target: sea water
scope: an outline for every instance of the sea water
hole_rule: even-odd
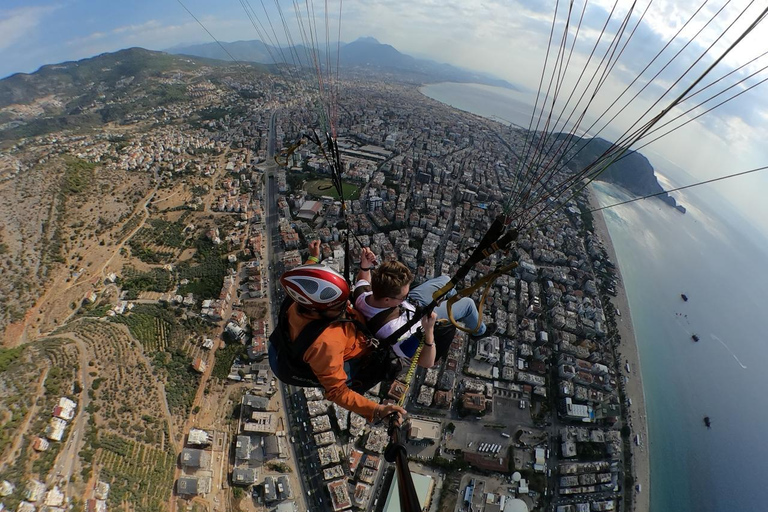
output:
[[[716,185],[676,192],[675,198],[689,210],[685,215],[654,198],[603,210],[627,291],[641,361],[648,419],[651,472],[651,508],[652,512],[768,511],[768,398],[768,346],[766,302],[768,276],[764,237],[742,220],[729,202],[718,196]],[[423,94],[476,114],[502,111],[503,105],[486,104],[475,110],[474,102],[504,101],[505,90],[492,94],[484,87],[483,99],[464,100],[477,88],[461,84],[422,87]],[[654,166],[667,188],[692,183],[694,171]],[[593,188],[602,206],[630,198],[624,191],[611,185],[597,182]],[[703,417],[711,417],[711,429],[705,428]],[[524,116],[510,122],[524,125]],[[689,299],[686,303],[680,296],[684,293]],[[694,333],[701,341],[691,340]]]

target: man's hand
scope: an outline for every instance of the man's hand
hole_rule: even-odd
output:
[[[395,419],[395,425],[398,426],[402,425],[403,419],[407,413],[405,409],[398,405],[394,404],[382,405],[381,404],[376,407],[374,414],[374,421],[382,420],[386,418],[393,413],[396,414]]]
[[[360,265],[361,269],[371,269],[376,263],[376,255],[367,247],[363,247],[360,257]]]
[[[433,311],[430,315],[426,315],[421,318],[421,325],[424,333],[433,332],[437,319],[437,314]]]
[[[309,242],[308,246],[310,257],[313,257],[319,260],[321,242],[318,240],[313,240]]]

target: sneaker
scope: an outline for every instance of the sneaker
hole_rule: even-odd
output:
[[[497,324],[492,322],[490,323],[486,323],[486,329],[484,333],[475,335],[470,335],[470,338],[475,339],[481,339],[495,334],[497,330]]]

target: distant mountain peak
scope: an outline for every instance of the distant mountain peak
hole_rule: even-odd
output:
[[[366,36],[358,38],[353,42],[357,43],[382,44],[375,38],[370,36]]]

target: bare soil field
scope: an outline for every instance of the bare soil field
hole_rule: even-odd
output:
[[[0,185],[0,236],[4,249],[0,263],[3,274],[10,277],[0,284],[0,296],[6,301],[0,309],[0,329],[4,329],[4,345],[12,346],[36,338],[53,330],[72,313],[72,303],[78,304],[101,280],[104,263],[116,252],[117,232],[149,188],[149,176],[115,171],[107,176],[96,167],[82,172],[89,173],[77,187],[67,184],[73,172],[64,159],[52,160]]]

